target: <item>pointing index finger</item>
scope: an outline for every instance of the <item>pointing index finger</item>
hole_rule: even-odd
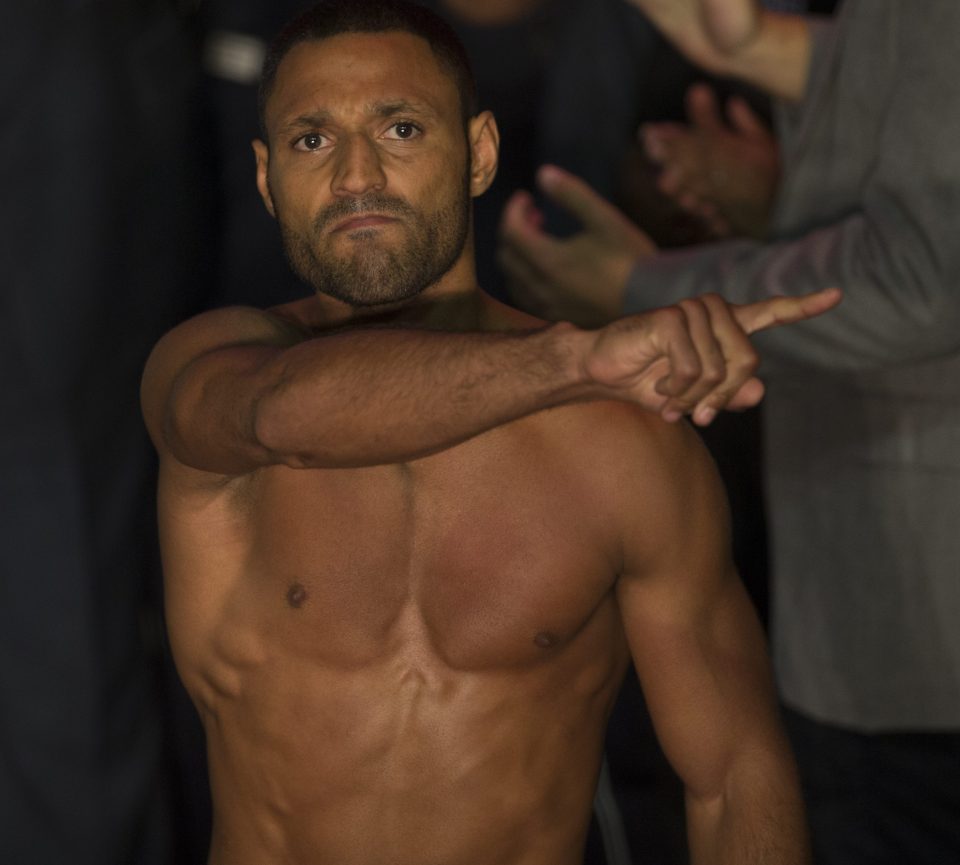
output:
[[[739,324],[748,334],[778,326],[798,322],[821,315],[836,306],[843,297],[840,288],[829,288],[820,291],[795,297],[776,297],[754,303],[734,307],[734,316]]]

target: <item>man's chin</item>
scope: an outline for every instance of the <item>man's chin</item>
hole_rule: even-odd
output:
[[[385,311],[412,299],[421,293],[425,287],[405,288],[394,290],[381,291],[374,295],[367,292],[354,289],[345,289],[337,286],[337,296],[354,307],[374,310],[381,308]]]
[[[355,307],[362,308],[387,307],[401,303],[420,294],[427,287],[416,280],[404,279],[396,268],[366,267],[368,268],[344,268],[312,274],[311,282],[318,291]]]

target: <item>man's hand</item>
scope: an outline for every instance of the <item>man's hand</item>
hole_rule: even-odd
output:
[[[760,238],[766,235],[771,208],[779,178],[779,150],[774,136],[743,98],[733,97],[727,105],[727,124],[722,118],[715,93],[707,85],[694,85],[688,92],[686,101],[689,125],[670,123],[647,124],[640,130],[647,157],[662,167],[657,187],[681,207],[699,217],[719,237],[736,235]]]
[[[583,224],[583,231],[567,239],[556,239],[542,230],[543,218],[528,192],[515,192],[505,207],[500,227],[501,243],[498,258],[508,277],[512,294],[522,307],[546,320],[564,320],[588,327],[598,326],[614,319],[621,313],[623,288],[636,261],[654,255],[657,249],[648,236],[581,179],[555,166],[544,166],[537,172],[538,185],[547,197],[567,210]]]
[[[759,330],[803,320],[824,313],[841,301],[841,292],[835,288],[797,297],[779,297],[741,306],[729,304],[716,294],[684,300],[678,305],[623,318],[592,334],[595,340],[582,362],[587,379],[610,389],[612,397],[634,401],[672,423],[688,413],[698,425],[709,424],[721,408],[741,410],[757,404],[763,398],[764,386],[754,374],[760,359],[746,336]]]

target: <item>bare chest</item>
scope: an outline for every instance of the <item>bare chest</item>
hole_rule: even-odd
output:
[[[559,652],[585,630],[603,605],[612,605],[611,590],[618,568],[618,548],[599,493],[572,468],[543,464],[543,456],[481,446],[473,454],[469,445],[407,466],[318,471],[277,468],[264,471],[229,505],[238,515],[221,541],[236,551],[235,571],[224,575],[223,622],[254,623],[263,635],[281,636],[285,647],[296,654],[339,665],[368,664],[385,655],[425,651],[457,669],[483,669],[525,663]]]

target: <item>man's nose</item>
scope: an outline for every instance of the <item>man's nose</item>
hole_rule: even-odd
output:
[[[381,191],[387,183],[376,144],[365,135],[357,133],[348,136],[338,143],[337,159],[332,184],[332,191],[338,195],[360,195],[370,191]]]

